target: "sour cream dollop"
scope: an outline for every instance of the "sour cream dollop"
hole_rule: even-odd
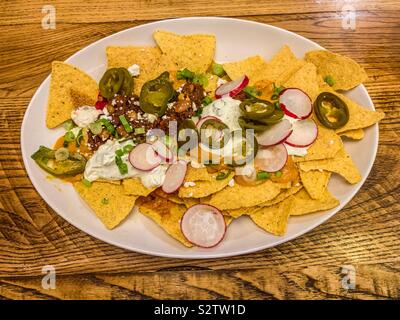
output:
[[[93,106],[81,106],[71,112],[71,118],[76,125],[81,128],[87,127],[90,124],[94,122],[98,119],[99,115],[102,114],[102,111],[97,109]]]

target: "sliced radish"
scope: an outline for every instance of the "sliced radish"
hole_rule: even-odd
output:
[[[181,220],[181,230],[186,239],[193,244],[201,247],[208,248],[213,247],[220,243],[224,237],[226,230],[226,224],[222,213],[216,208],[212,206],[204,204],[198,204],[189,208],[184,214]]]
[[[296,121],[293,125],[293,131],[291,135],[285,140],[285,143],[291,146],[296,147],[306,147],[310,145],[314,142],[317,137],[318,133],[318,129],[316,123],[311,119],[306,119],[304,120]]]
[[[180,160],[175,163],[169,166],[169,168],[167,169],[164,182],[162,186],[162,190],[166,193],[172,193],[176,191],[182,184],[184,180],[186,173],[187,169],[187,165],[186,161]]]
[[[168,162],[173,162],[174,157],[173,153],[165,144],[158,140],[152,144],[152,146],[156,153],[163,161]]]
[[[161,158],[157,154],[151,144],[143,143],[136,146],[129,154],[129,161],[134,168],[144,171],[149,171],[157,167],[161,162]]]
[[[310,98],[306,93],[299,89],[295,88],[287,88],[280,93],[279,100],[280,105],[284,112],[290,117],[297,119],[304,119],[310,116],[312,109],[312,102]]]
[[[286,149],[283,144],[277,144],[279,145],[272,146],[265,148],[259,150],[256,157],[254,162],[256,167],[267,172],[274,172],[278,171],[284,167],[286,163],[288,158],[288,154]]]
[[[199,131],[201,127],[204,122],[208,120],[213,120],[218,121],[220,122],[221,120],[216,117],[212,116],[206,116],[202,118],[201,118],[197,121],[196,126],[198,129]]]
[[[284,141],[291,135],[292,131],[292,125],[290,121],[286,119],[283,119],[283,120],[276,124],[270,127],[257,136],[257,142],[262,146],[272,146],[280,143]]]
[[[249,82],[249,78],[245,75],[242,76],[234,80],[221,85],[216,89],[215,94],[216,98],[221,98],[222,96],[229,95],[230,97],[234,97],[239,93],[247,86]]]

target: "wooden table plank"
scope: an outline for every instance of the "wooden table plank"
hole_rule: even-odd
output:
[[[18,1],[7,1],[1,6],[0,35],[0,154],[0,298],[120,298],[135,299],[160,298],[299,298],[399,298],[400,208],[399,181],[400,78],[400,26],[398,22],[399,1],[356,1],[352,3],[357,10],[357,30],[349,31],[341,29],[341,9],[344,2],[328,1],[289,1],[285,4],[269,1],[196,1],[188,4],[173,0],[166,6],[164,1],[137,1],[131,5],[126,5],[126,1],[118,1],[97,5],[92,2],[56,1],[57,29],[43,30],[40,24],[44,1]],[[216,11],[231,16],[270,24],[290,30],[316,41],[328,49],[353,57],[364,66],[369,76],[366,86],[377,109],[384,111],[387,115],[380,125],[380,144],[374,168],[362,189],[348,205],[330,220],[302,237],[274,248],[254,254],[226,259],[196,260],[179,260],[146,256],[114,247],[89,236],[70,225],[52,211],[33,188],[23,166],[19,143],[19,132],[25,110],[34,92],[50,71],[50,61],[64,59],[92,42],[124,29],[158,19],[182,16],[215,14]],[[361,277],[359,290],[348,294],[338,287],[338,271],[343,264],[354,264]],[[47,264],[54,265],[60,278],[58,290],[50,292],[41,288],[41,268]],[[85,293],[79,293],[77,288],[85,285]],[[161,283],[153,288],[145,283]],[[168,287],[162,294],[160,285]]]

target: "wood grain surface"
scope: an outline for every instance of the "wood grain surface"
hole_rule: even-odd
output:
[[[24,1],[2,1],[0,8],[0,228],[0,299],[148,299],[152,298],[181,299],[400,299],[400,197],[399,193],[400,167],[399,135],[400,127],[400,3],[396,1],[377,0],[357,1],[251,1],[241,0],[175,1],[111,1],[103,2],[66,0],[52,1],[56,8],[56,30],[45,30],[41,28],[42,6],[50,3],[38,0]],[[90,43],[121,30],[152,21],[171,17],[213,15],[218,14],[266,23],[290,30],[313,40],[331,50],[352,57],[364,66],[369,76],[366,86],[377,109],[385,112],[386,116],[380,124],[380,137],[378,153],[372,172],[360,191],[346,207],[328,221],[304,236],[271,249],[248,255],[224,259],[204,260],[181,260],[153,257],[130,252],[101,242],[73,227],[52,211],[34,189],[23,166],[19,136],[23,115],[34,92],[49,73],[51,60],[63,60]],[[42,289],[42,268],[45,264],[55,266],[57,274],[57,287],[53,290]],[[343,4],[352,5],[356,11],[356,30],[343,30],[341,24]],[[342,288],[342,265],[352,265],[356,272],[356,288],[347,290]]]

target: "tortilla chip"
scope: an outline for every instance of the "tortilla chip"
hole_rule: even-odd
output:
[[[233,80],[241,76],[246,75],[249,79],[250,84],[254,83],[260,79],[260,70],[265,70],[267,65],[263,58],[257,54],[256,56],[252,56],[240,61],[230,62],[223,64],[223,68],[230,78]]]
[[[367,80],[368,77],[364,69],[356,62],[350,58],[324,50],[314,50],[306,53],[305,58],[306,61],[314,64],[317,68],[317,72],[324,78],[328,76],[332,77],[333,83],[332,89],[336,90],[348,90],[353,88]]]
[[[283,84],[284,87],[291,87],[298,88],[302,90],[309,95],[309,96],[313,102],[318,95],[320,90],[319,88],[318,79],[317,75],[316,68],[312,63],[306,63],[296,72],[285,82]]]
[[[261,228],[268,232],[278,236],[281,236],[285,234],[288,221],[293,203],[293,196],[291,196],[280,203],[267,207],[263,207],[251,214],[250,216],[254,223],[255,223]]]
[[[61,124],[65,121],[71,119],[71,112],[77,107],[84,105],[93,105],[97,102],[98,89],[99,91],[97,82],[84,72],[81,70],[71,65],[58,61],[54,61],[52,64],[52,69],[50,85],[50,91],[48,101],[46,119],[46,126],[49,128],[53,128]]]
[[[182,198],[181,200],[186,207],[188,208],[192,206],[200,203],[200,200],[197,198]]]
[[[240,208],[247,207],[252,207],[275,197],[280,193],[280,188],[276,184],[271,181],[267,181],[264,183],[259,185],[253,186],[243,186],[236,183],[233,187],[227,187],[217,193],[213,194],[210,199],[207,203],[216,207],[221,210],[227,210]]]
[[[74,187],[79,194],[90,207],[108,229],[113,229],[123,221],[129,214],[133,208],[136,200],[138,197],[124,194],[123,186],[102,182],[93,182],[91,187],[87,187],[80,181],[73,184]]]
[[[380,111],[371,111],[366,108],[359,105],[347,97],[334,91],[328,86],[324,86],[321,90],[330,92],[334,94],[344,101],[347,105],[349,110],[349,120],[346,125],[336,130],[337,133],[340,133],[352,130],[368,127],[376,123],[382,119],[385,114]]]
[[[303,60],[297,60],[288,66],[286,70],[279,75],[275,81],[275,84],[278,86],[282,85],[285,83],[296,73],[303,67],[305,66],[306,62]]]
[[[312,199],[320,199],[324,194],[328,184],[331,174],[331,172],[315,170],[307,171],[300,170],[300,175],[302,183]]]
[[[340,137],[336,134],[334,130],[328,129],[318,124],[318,134],[317,138],[313,144],[307,149],[307,155],[303,157],[295,156],[293,158],[294,162],[301,162],[305,161],[322,159],[333,158],[343,147],[343,143]]]
[[[357,183],[361,180],[361,176],[358,169],[351,158],[347,153],[343,147],[333,159],[318,160],[312,161],[303,162],[299,164],[300,169],[307,172],[313,170],[324,170],[337,173],[346,179],[349,183],[353,184]]]
[[[192,71],[198,73],[204,73],[207,71],[213,60],[215,52],[216,40],[214,35],[197,34],[189,35],[180,35],[165,31],[157,31],[152,34],[155,40],[163,53],[171,59],[176,65],[178,69],[187,68]]]
[[[139,211],[143,214],[150,218],[158,224],[166,232],[174,238],[179,241],[184,245],[188,247],[192,247],[191,243],[187,241],[181,231],[180,225],[180,221],[182,217],[186,210],[186,206],[174,203],[163,198],[152,196],[147,197],[141,197],[138,202]]]
[[[245,214],[250,215],[257,211],[259,211],[261,207],[265,207],[274,205],[283,201],[287,198],[294,194],[298,192],[298,191],[303,187],[299,184],[289,188],[291,189],[284,190],[278,194],[275,198],[272,199],[261,203],[255,206],[246,208],[240,208],[236,209],[228,210],[225,212],[234,218],[237,218]]]
[[[195,168],[190,165],[187,167],[187,171],[185,177],[185,182],[198,181],[202,180],[205,181],[210,181],[213,179],[213,175],[209,173],[205,167],[197,168]]]
[[[289,46],[286,45],[281,48],[267,64],[262,73],[262,77],[269,80],[273,82],[281,82],[277,79],[285,78],[282,74],[290,74],[292,67],[299,61],[291,50]]]
[[[227,178],[220,180],[216,180],[217,173],[211,175],[211,181],[196,181],[194,186],[186,186],[188,187],[183,186],[179,188],[178,196],[181,198],[202,198],[215,193],[221,190],[227,186],[229,182],[234,176],[234,172],[231,172]]]
[[[356,140],[360,140],[363,139],[365,134],[363,129],[353,129],[355,130],[344,131],[346,132],[341,132],[339,135],[342,137],[346,137],[350,139]]]
[[[122,182],[123,189],[125,194],[130,195],[142,196],[146,196],[156,189],[155,187],[150,189],[146,188],[141,182],[139,179],[135,178],[127,178],[129,179],[124,179]]]
[[[166,193],[161,189],[163,188],[156,188],[158,189],[154,190],[152,194],[155,196],[157,196],[168,200],[175,203],[180,204],[185,204],[183,200],[184,199],[179,198],[177,194],[177,192],[171,193]]]
[[[305,189],[301,189],[300,191],[293,196],[294,200],[290,211],[290,215],[302,215],[306,214],[330,209],[339,205],[339,201],[331,195],[327,189],[326,189],[324,193],[320,199],[312,199],[308,193]]]
[[[161,51],[158,47],[144,46],[110,46],[106,48],[106,52],[108,64],[108,68],[117,67],[122,67],[127,68],[134,64],[140,65],[140,75],[134,78],[134,93],[139,95],[142,85],[147,81],[156,78],[160,73],[167,70],[171,70],[171,62],[163,57]]]

